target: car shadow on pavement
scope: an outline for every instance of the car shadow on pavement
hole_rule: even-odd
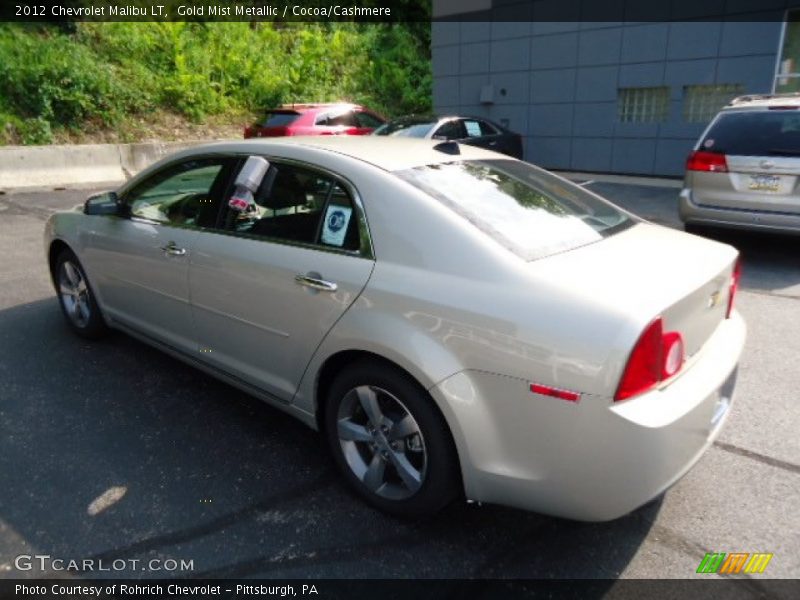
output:
[[[335,470],[320,436],[294,419],[162,353],[119,333],[96,343],[75,337],[63,322],[54,298],[0,310],[0,525],[0,568],[18,578],[42,575],[41,570],[16,571],[13,558],[20,554],[46,554],[67,560],[98,559],[124,568],[84,576],[162,577],[166,576],[379,578],[383,577],[490,578],[615,578],[625,569],[651,528],[660,508],[659,500],[615,522],[596,524],[575,523],[502,507],[455,504],[435,518],[421,521],[398,521],[371,509],[352,496]],[[152,559],[193,561],[191,570],[167,572],[153,568]]]

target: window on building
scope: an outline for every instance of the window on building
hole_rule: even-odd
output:
[[[740,84],[715,84],[713,85],[688,85],[683,87],[683,114],[684,120],[690,123],[707,123],[716,115],[718,111],[735,97],[744,94],[744,86]]]
[[[792,10],[788,12],[783,39],[783,45],[780,60],[778,61],[774,83],[774,92],[779,93],[795,92],[800,91],[800,10]]]
[[[665,86],[654,87],[620,88],[618,92],[618,111],[619,121],[623,123],[649,123],[666,121],[669,113],[669,87]]]

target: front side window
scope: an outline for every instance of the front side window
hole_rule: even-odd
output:
[[[205,227],[214,225],[219,208],[219,201],[229,172],[230,160],[215,158],[209,159],[194,159],[169,168],[156,174],[138,185],[123,197],[131,216],[167,224]]]
[[[397,172],[397,176],[426,192],[483,232],[525,260],[533,260],[595,242],[632,225],[634,221],[611,204],[579,187],[523,162],[497,159],[429,165]]]
[[[249,210],[240,212],[229,209],[226,219],[226,227],[234,232],[280,241],[295,242],[351,251],[358,251],[360,247],[358,220],[350,194],[342,184],[330,176],[298,166],[273,163],[254,196],[254,203]]]

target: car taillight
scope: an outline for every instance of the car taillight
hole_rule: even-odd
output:
[[[252,131],[251,127],[247,126],[243,128],[245,129],[244,130],[243,134],[244,138],[250,138],[252,135]]]
[[[725,155],[719,153],[703,151],[693,151],[689,156],[686,163],[686,169],[691,171],[719,172],[723,173],[728,172],[728,168]]]
[[[730,283],[729,290],[728,303],[726,313],[726,318],[730,318],[734,305],[734,300],[738,287],[741,275],[741,262],[738,257],[734,266]]]
[[[663,364],[661,372],[661,379],[665,380],[677,373],[683,363],[684,357],[684,347],[682,337],[679,332],[669,332],[663,335]]]
[[[640,337],[630,355],[614,399],[618,401],[638,395],[652,388],[662,381],[671,377],[679,371],[684,361],[684,346],[682,337],[679,332],[663,332],[663,318],[658,317],[648,325]]]

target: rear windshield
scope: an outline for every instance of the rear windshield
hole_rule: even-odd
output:
[[[384,124],[373,132],[374,135],[378,135],[402,137],[409,137],[424,138],[431,130],[435,123],[430,121],[420,122],[408,121],[406,122],[392,122]]]
[[[712,126],[701,143],[700,149],[730,155],[757,156],[793,156],[800,155],[800,110],[769,110],[767,111],[747,111],[722,113]]]
[[[268,112],[263,119],[255,124],[259,126],[264,127],[287,126],[294,122],[300,115],[298,112]]]
[[[394,173],[438,200],[482,231],[525,260],[533,260],[595,242],[634,224],[633,219],[609,203],[579,187],[523,162],[499,159],[474,161],[463,161],[425,166]]]

